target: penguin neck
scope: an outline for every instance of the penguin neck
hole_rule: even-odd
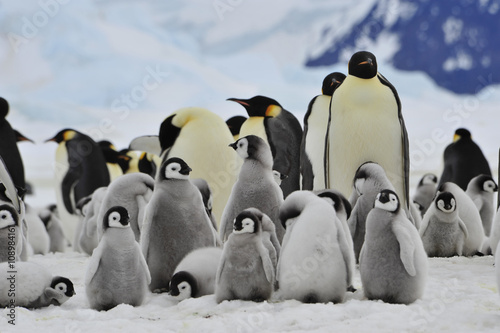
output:
[[[274,181],[272,178],[273,176],[272,172],[271,165],[265,164],[258,160],[254,159],[246,159],[243,164],[240,171],[239,178],[249,178],[255,180],[270,177]]]
[[[111,230],[107,229],[106,233],[112,232],[112,235],[108,234],[109,237],[113,237],[115,240],[111,249],[120,253],[132,251],[135,249],[135,238],[134,234],[130,228],[124,229],[114,228]]]

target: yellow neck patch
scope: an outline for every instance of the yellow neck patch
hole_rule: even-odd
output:
[[[76,132],[72,130],[69,130],[64,132],[63,137],[64,141],[68,141],[72,139],[76,136]]]
[[[280,106],[274,105],[270,105],[266,110],[266,111],[265,115],[269,117],[275,117],[279,115],[281,113],[282,109]]]

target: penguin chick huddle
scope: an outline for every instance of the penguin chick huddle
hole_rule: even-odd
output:
[[[148,300],[151,293],[165,293],[177,300],[213,294],[217,303],[234,300],[260,301],[293,299],[306,303],[343,303],[349,293],[356,292],[352,277],[359,268],[364,298],[392,303],[410,304],[423,296],[428,273],[428,257],[469,256],[499,252],[500,215],[494,205],[494,193],[498,190],[486,160],[466,129],[457,129],[454,142],[444,151],[444,170],[440,178],[432,174],[424,175],[411,199],[409,192],[409,158],[408,137],[402,113],[402,105],[395,88],[378,70],[375,56],[368,51],[354,53],[348,64],[348,75],[333,72],[324,78],[321,95],[312,99],[304,119],[304,130],[294,115],[273,99],[261,95],[248,99],[228,98],[245,108],[249,117],[231,118],[226,122],[211,111],[197,107],[183,108],[172,113],[161,123],[158,134],[134,138],[128,147],[119,151],[108,141],[95,142],[92,138],[73,129],[63,129],[47,141],[57,143],[55,177],[56,204],[33,214],[24,202],[24,176],[18,173],[20,159],[11,167],[10,152],[17,149],[15,138],[7,152],[1,151],[0,176],[0,258],[3,266],[13,262],[25,271],[22,283],[36,282],[16,304],[20,306],[37,307],[63,303],[75,293],[71,280],[55,277],[28,261],[29,254],[73,250],[89,255],[84,284],[89,307],[96,310],[108,310],[120,304],[139,306]],[[6,296],[1,294],[0,306],[9,306]],[[8,242],[13,232],[16,249]],[[0,266],[2,275],[9,270]]]

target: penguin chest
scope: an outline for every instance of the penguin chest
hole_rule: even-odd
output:
[[[257,117],[253,116],[255,117],[250,117],[243,123],[241,127],[239,136],[240,138],[244,137],[248,135],[255,135],[261,138],[268,144],[269,144],[264,123],[264,117]]]

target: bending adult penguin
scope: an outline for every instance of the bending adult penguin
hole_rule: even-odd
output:
[[[243,116],[234,116],[225,121],[227,122],[226,123],[231,132],[233,136],[233,140],[235,141],[239,139],[239,135],[242,124],[247,120],[247,118]]]
[[[309,104],[307,112],[304,118],[304,130],[301,145],[300,164],[302,179],[302,190],[320,190],[328,188],[328,181],[327,177],[329,167],[328,162],[327,150],[329,138],[329,130],[331,117],[330,112],[330,108],[331,98],[334,92],[341,84],[346,77],[343,73],[336,72],[326,75],[323,81],[322,90],[322,94],[313,98]]]
[[[109,184],[110,178],[105,159],[102,151],[94,140],[88,136],[73,129],[63,129],[50,139],[45,142],[57,142],[55,175],[56,181],[56,195],[57,205],[66,238],[71,242],[74,242],[75,233],[78,223],[79,218],[76,214],[76,203],[81,199],[93,193],[95,189]]]
[[[237,299],[255,301],[263,301],[267,300],[271,297],[275,280],[275,271],[268,250],[264,245],[262,239],[262,229],[261,222],[258,217],[252,214],[243,213],[245,214],[238,215],[234,221],[233,231],[224,245],[222,256],[217,270],[215,295],[217,304],[225,300],[232,300]]]
[[[402,208],[409,209],[409,154],[408,137],[401,109],[401,103],[395,88],[382,74],[378,73],[376,58],[371,52],[361,51],[354,54],[349,61],[347,77],[335,91],[332,97],[330,106],[331,118],[329,133],[329,146],[328,150],[329,168],[329,188],[334,188],[341,191],[346,197],[350,197],[352,189],[351,182],[359,165],[368,161],[373,161],[382,166],[400,199]]]
[[[351,285],[353,272],[351,263],[353,262],[353,251],[348,242],[340,222],[332,205],[309,191],[296,191],[286,198],[280,210],[280,221],[287,227],[278,267],[277,277],[280,296],[285,299],[296,299],[302,302],[310,303],[321,302],[343,302],[347,288]]]
[[[222,217],[220,225],[220,230],[221,240],[224,242],[232,231],[232,227],[234,220],[239,213],[245,209],[251,207],[255,207],[271,218],[275,225],[278,239],[281,243],[285,230],[279,222],[279,208],[283,200],[282,190],[273,178],[272,165],[273,164],[271,151],[269,147],[262,138],[254,135],[249,135],[242,138],[230,145],[244,161],[237,181],[234,185]]]
[[[152,280],[150,286],[151,291],[157,292],[168,291],[169,283],[176,267],[186,254],[199,247],[217,246],[218,236],[205,210],[201,194],[197,187],[189,181],[190,167],[180,158],[172,157],[164,162],[155,181],[153,194],[147,206],[141,232],[141,246],[150,271]]]
[[[480,214],[485,234],[488,237],[491,233],[492,225],[495,212],[494,193],[498,191],[498,187],[492,177],[487,175],[482,174],[471,179],[466,190],[466,194],[472,199]]]
[[[460,218],[456,206],[456,201],[452,193],[446,192],[441,192],[436,198],[433,205],[429,208],[428,212],[424,216],[422,226],[419,232],[426,252],[429,257],[449,257],[457,255],[462,255],[463,247],[465,240],[468,236],[467,228],[464,223]]]
[[[416,191],[412,199],[416,207],[419,211],[422,217],[423,217],[425,213],[429,207],[432,203],[436,193],[437,189],[437,185],[438,181],[437,176],[431,173],[427,173],[421,178],[417,186]]]
[[[456,184],[465,191],[470,180],[476,176],[483,174],[491,176],[491,171],[487,160],[479,147],[472,139],[470,131],[464,128],[460,128],[456,130],[453,138],[453,142],[446,147],[443,154],[444,167],[440,178],[438,187],[447,182],[452,182]]]
[[[382,190],[376,199],[374,208],[368,215],[366,223],[366,237],[360,256],[359,268],[365,296],[370,300],[379,299],[385,302],[408,304],[412,303],[423,295],[428,273],[428,260],[420,237],[417,230],[408,219],[401,209],[399,200],[396,193],[391,190]]]
[[[98,310],[108,310],[122,303],[137,306],[141,305],[148,291],[148,286],[151,281],[149,270],[138,243],[135,241],[134,234],[130,228],[128,212],[124,207],[116,206],[109,209],[101,222],[103,226],[104,232],[102,239],[90,258],[85,277],[85,285],[87,298],[91,308]]]
[[[282,181],[280,186],[285,197],[292,192],[300,189],[300,148],[302,137],[302,128],[300,123],[294,115],[285,109],[275,100],[268,97],[258,95],[248,99],[243,99],[229,98],[228,100],[236,102],[243,106],[250,117],[242,125],[240,131],[240,138],[249,135],[255,135],[261,137],[271,148],[273,159],[273,164],[272,169],[277,171],[282,175],[286,176]]]

